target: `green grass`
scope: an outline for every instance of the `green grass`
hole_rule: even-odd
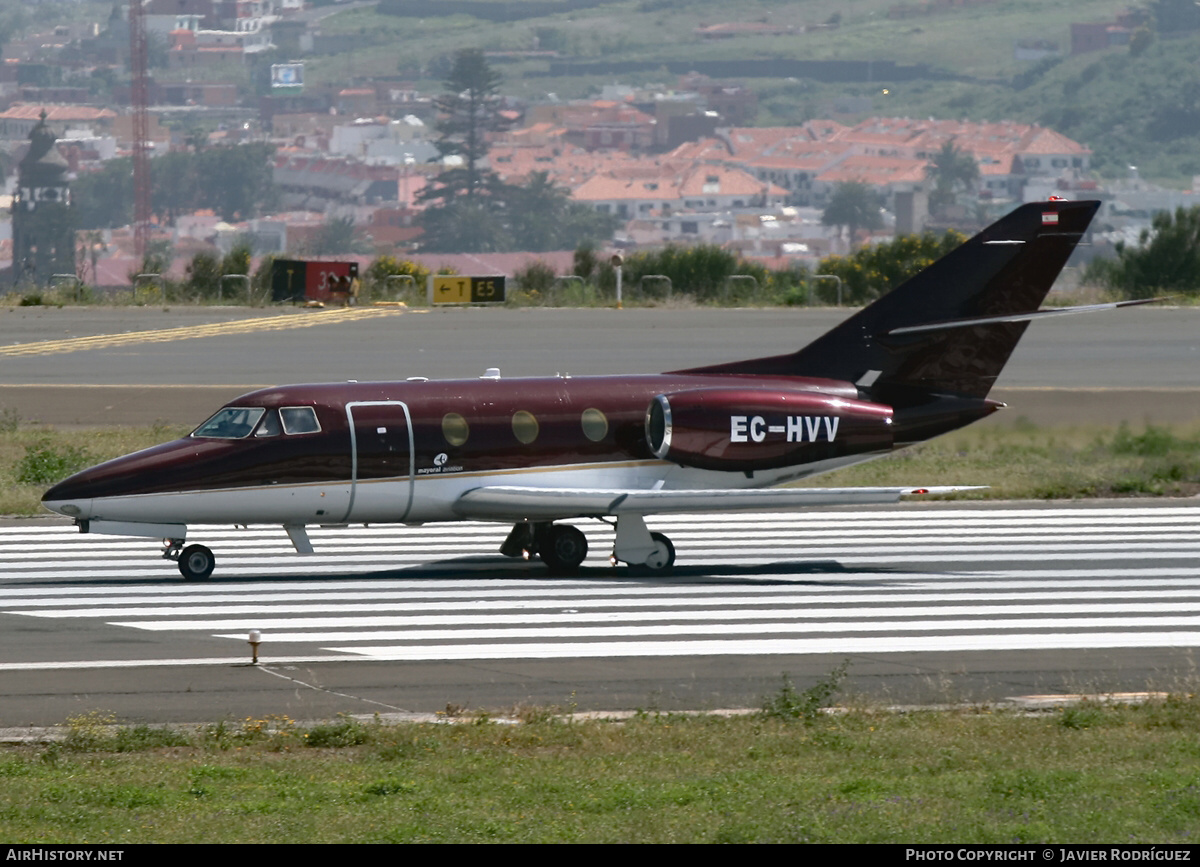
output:
[[[805,484],[823,486],[989,485],[989,489],[953,495],[957,499],[1061,499],[1136,496],[1193,496],[1200,492],[1200,425],[1144,426],[1135,429],[1124,423],[1117,427],[1094,425],[1042,428],[1019,417],[1013,424],[990,422],[947,435],[890,456],[809,480]]]
[[[0,406],[0,515],[45,515],[39,500],[48,487],[71,473],[97,463],[177,438],[187,432],[187,428],[170,425],[158,425],[140,428],[118,427],[57,429],[43,426],[25,427],[11,409]]]
[[[73,719],[63,743],[0,747],[0,837],[10,842],[835,842],[1194,842],[1200,814],[1200,699],[1186,691],[1142,705],[1090,703],[1034,715],[986,706],[899,714],[856,704],[800,722],[763,713],[733,718],[642,713],[623,723],[534,714],[522,725],[491,721],[386,725],[345,719],[308,728],[282,718],[221,723],[190,731],[106,726],[103,713]],[[313,743],[321,731],[352,732],[348,741]]]

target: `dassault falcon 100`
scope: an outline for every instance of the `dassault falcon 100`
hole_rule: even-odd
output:
[[[500,551],[509,556],[539,556],[554,574],[575,573],[587,554],[586,536],[564,520],[586,518],[616,521],[614,561],[650,573],[666,572],[676,559],[671,541],[646,527],[645,516],[660,513],[786,510],[825,505],[886,503],[930,488],[777,488],[771,487],[860,462],[967,425],[1004,406],[986,396],[1031,319],[1118,306],[1129,302],[1040,311],[1039,307],[1098,208],[1098,203],[1054,200],[1020,207],[798,352],[653,375],[503,379],[494,368],[476,380],[375,382],[293,385],[254,391],[235,400],[181,439],[100,464],[67,478],[43,495],[45,507],[74,519],[81,531],[159,538],[186,580],[208,578],[216,562],[208,547],[185,543],[189,524],[281,524],[299,553],[313,552],[305,526],[481,520],[514,524]]]

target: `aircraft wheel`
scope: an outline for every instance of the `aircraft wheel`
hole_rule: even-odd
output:
[[[656,543],[656,550],[648,559],[645,565],[655,572],[666,572],[672,569],[675,559],[675,549],[672,542],[664,534],[655,532],[651,534],[651,539]]]
[[[538,543],[538,552],[552,574],[563,575],[576,573],[586,556],[588,547],[585,535],[574,526],[556,524],[546,529]]]
[[[671,572],[675,559],[675,550],[672,542],[663,533],[651,533],[651,539],[655,544],[655,549],[643,564],[629,564],[629,572],[634,575],[641,575],[650,576],[667,574]]]
[[[211,550],[201,545],[190,545],[181,552],[178,564],[180,572],[185,580],[203,580],[208,578],[213,572],[215,565],[215,558]]]

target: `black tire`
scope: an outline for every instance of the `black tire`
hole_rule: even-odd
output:
[[[215,567],[215,558],[211,550],[201,545],[191,545],[183,548],[178,562],[179,570],[184,579],[190,581],[207,579],[212,573]]]
[[[629,564],[629,573],[638,576],[660,576],[668,574],[672,571],[675,560],[675,550],[672,542],[662,533],[651,533],[651,538],[656,544],[658,550],[649,558],[650,562],[642,564]]]
[[[586,536],[574,526],[554,524],[539,536],[538,553],[552,574],[561,575],[575,574],[586,557],[588,548]]]

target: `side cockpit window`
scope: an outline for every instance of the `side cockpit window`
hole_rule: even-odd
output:
[[[287,407],[279,410],[284,430],[289,435],[313,433],[319,432],[321,428],[316,416],[315,410],[311,407]]]
[[[190,434],[194,437],[228,439],[240,439],[249,436],[256,424],[265,413],[265,409],[256,407],[226,407],[219,411]]]
[[[272,437],[282,434],[282,428],[278,410],[271,409],[266,412],[254,433],[255,438],[264,437]]]

